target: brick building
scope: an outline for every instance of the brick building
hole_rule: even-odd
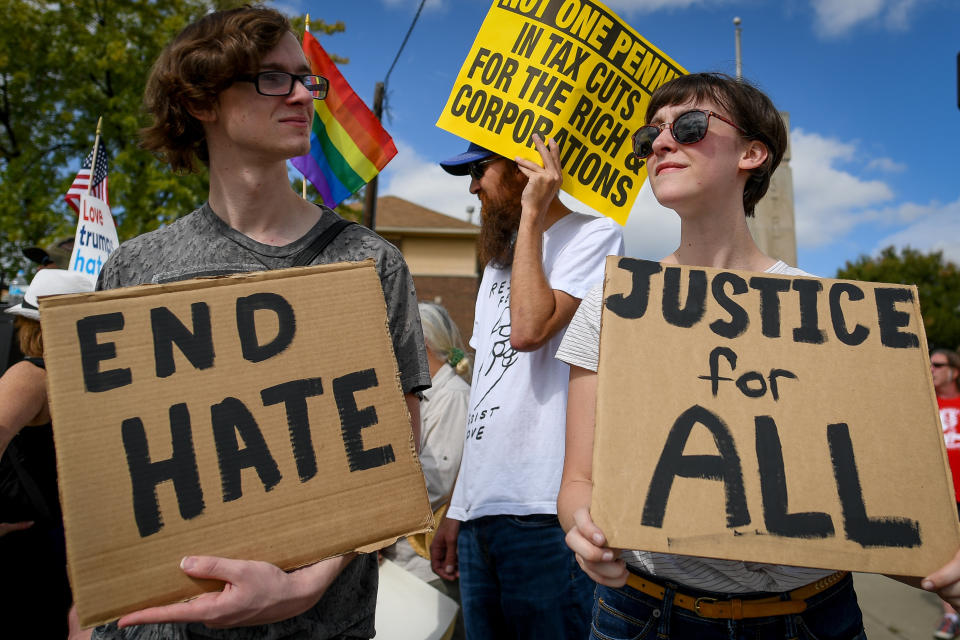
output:
[[[419,300],[441,303],[448,311],[460,330],[466,343],[472,334],[475,303],[479,281],[476,244],[480,229],[477,225],[439,213],[395,196],[383,196],[377,200],[376,232],[400,249],[412,274]]]

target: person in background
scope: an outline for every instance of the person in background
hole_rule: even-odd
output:
[[[25,359],[11,366],[0,378],[0,532],[0,559],[6,588],[0,602],[0,627],[7,638],[64,638],[67,633],[67,614],[73,600],[67,576],[63,526],[58,493],[56,460],[46,381],[38,300],[42,296],[93,291],[93,282],[80,274],[61,270],[40,270],[32,280],[21,303],[7,309],[6,313],[16,316],[19,345]],[[43,617],[30,614],[37,611],[45,611]]]
[[[431,388],[424,391],[421,406],[421,436],[419,456],[432,509],[440,520],[449,503],[461,461],[466,425],[470,386],[467,382],[471,373],[470,361],[465,352],[460,332],[444,307],[434,303],[420,302],[419,309],[431,378]],[[425,536],[421,535],[410,539],[402,539],[384,551],[382,555],[460,603],[458,580],[445,581],[432,572]],[[460,612],[452,639],[464,639],[463,616]]]
[[[937,400],[949,463],[952,471],[958,509],[960,514],[960,356],[953,349],[934,349],[930,355],[931,373]],[[960,634],[960,617],[957,612],[951,605],[943,601],[943,617],[934,633],[934,637],[943,640],[951,640]]]
[[[70,236],[58,239],[46,247],[33,246],[22,249],[23,255],[30,260],[38,265],[38,269],[50,268],[61,269],[68,269],[70,260],[74,246],[75,236]]]
[[[558,144],[531,136],[543,165],[521,158],[512,160],[472,143],[465,152],[440,163],[449,174],[470,177],[470,190],[481,203],[480,262],[485,265],[477,300],[471,345],[476,352],[464,454],[449,511],[439,525],[430,549],[434,572],[449,581],[459,574],[465,624],[470,640],[522,638],[581,639],[586,635],[593,583],[578,568],[556,516],[556,499],[564,455],[563,426],[569,368],[553,356],[565,329],[585,292],[602,280],[607,254],[623,255],[622,230],[613,220],[572,211],[557,197],[563,177]]]
[[[556,357],[571,365],[567,419],[567,445],[558,509],[568,542],[585,571],[598,583],[594,598],[592,638],[658,637],[711,639],[744,638],[762,639],[815,638],[822,640],[856,640],[865,638],[862,617],[849,572],[610,548],[590,514],[602,288],[598,286],[588,293],[569,326]],[[683,75],[659,87],[650,98],[645,123],[633,137],[635,156],[647,162],[648,176],[656,199],[681,217],[680,246],[661,262],[788,275],[810,275],[764,254],[752,239],[745,220],[765,193],[787,145],[787,133],[779,113],[768,97],[748,82],[720,74]],[[960,603],[960,553],[949,563],[916,585]],[[637,407],[637,420],[643,420],[642,407]]]

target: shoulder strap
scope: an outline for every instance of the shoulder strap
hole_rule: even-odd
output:
[[[9,453],[9,460],[19,480],[22,487],[31,501],[31,505],[37,512],[42,517],[49,520],[54,519],[51,510],[40,488],[20,460],[21,456],[14,439],[8,445],[6,453]]]
[[[45,369],[45,365],[43,357],[37,358],[39,357],[25,357],[24,360],[32,364],[37,367]]]
[[[291,266],[303,266],[310,265],[333,240],[348,226],[349,226],[357,223],[338,217],[331,225],[320,234],[316,238],[310,245],[300,252]]]

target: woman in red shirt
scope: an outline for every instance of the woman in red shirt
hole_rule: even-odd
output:
[[[949,462],[952,471],[958,509],[960,512],[960,355],[949,349],[936,349],[930,353],[931,373],[936,394]],[[960,635],[960,616],[949,604],[943,602],[944,615],[934,635],[937,639],[950,640]]]

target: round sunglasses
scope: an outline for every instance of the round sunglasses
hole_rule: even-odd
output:
[[[640,159],[647,159],[653,152],[653,144],[664,128],[669,128],[673,137],[678,143],[686,145],[693,144],[702,140],[708,131],[709,119],[712,116],[732,126],[742,133],[747,134],[741,127],[718,113],[708,110],[692,110],[679,115],[672,123],[648,124],[637,130],[632,139],[634,154]]]

